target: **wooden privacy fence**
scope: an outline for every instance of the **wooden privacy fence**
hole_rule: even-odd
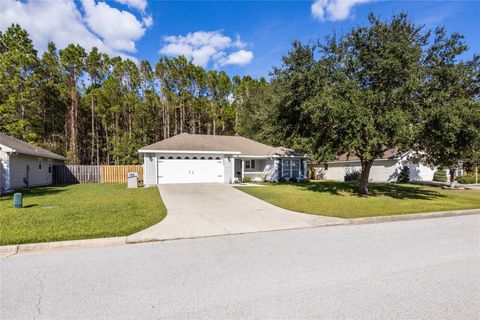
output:
[[[105,165],[101,167],[101,183],[127,183],[127,177],[129,172],[137,172],[138,174],[139,180],[143,180],[143,167],[140,165]]]
[[[101,166],[93,165],[53,165],[53,184],[96,183],[127,183],[127,176],[129,172],[138,172],[139,180],[143,180],[143,169],[141,165],[99,165]]]

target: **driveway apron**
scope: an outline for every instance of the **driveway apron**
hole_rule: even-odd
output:
[[[290,211],[272,205],[227,185],[219,184],[167,184],[158,186],[162,198],[168,211],[166,218],[158,224],[127,237],[127,242],[140,242],[202,237],[290,229],[322,226],[329,225],[347,224],[348,220],[330,217],[304,214]]]

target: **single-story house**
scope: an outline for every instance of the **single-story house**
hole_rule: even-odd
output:
[[[52,166],[55,164],[63,164],[66,158],[44,149],[30,144],[0,132],[0,192],[3,192],[24,187],[44,186],[52,184]]]
[[[432,181],[435,170],[427,165],[410,160],[415,152],[411,151],[399,154],[398,149],[392,148],[385,151],[381,158],[375,160],[370,172],[370,181],[377,182],[396,182],[401,170],[404,166],[408,166],[410,170],[410,181]],[[344,181],[346,174],[353,171],[361,171],[361,164],[359,158],[355,156],[350,156],[347,154],[342,154],[333,161],[327,163],[322,169],[323,178],[329,180]]]
[[[307,162],[308,156],[290,149],[266,145],[241,136],[206,135],[183,133],[144,147],[138,151],[143,160],[144,175],[143,180],[145,184],[200,183],[214,182],[229,184],[239,181],[243,181],[244,177],[249,177],[253,180],[277,181],[282,178],[288,180],[292,178],[299,180],[305,179],[307,175]]]

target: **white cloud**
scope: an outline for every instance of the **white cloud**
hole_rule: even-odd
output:
[[[253,52],[244,50],[243,49],[246,45],[238,35],[234,41],[229,37],[218,31],[197,31],[186,35],[170,36],[164,37],[165,45],[160,49],[160,53],[171,56],[178,56],[182,55],[191,60],[194,64],[205,67],[212,61],[216,65],[223,65],[232,64],[243,65],[249,63],[253,57]],[[242,49],[237,51],[237,49]]]
[[[107,45],[116,50],[123,50],[129,52],[135,52],[135,41],[139,40],[145,33],[145,29],[142,23],[134,15],[127,11],[122,11],[112,7],[103,2],[94,3],[96,2],[93,0],[82,0],[83,7],[85,11],[85,15],[84,18],[89,28],[104,39]]]
[[[0,30],[5,30],[13,23],[18,23],[28,31],[37,49],[41,52],[46,50],[48,42],[52,41],[61,49],[72,43],[79,44],[87,50],[95,46],[107,54],[133,58],[129,54],[135,51],[135,44],[144,34],[148,25],[139,20],[132,14],[127,11],[122,11],[112,7],[103,2],[96,2],[92,0],[82,0],[83,13],[73,0],[63,0],[49,1],[29,0],[25,2],[10,0],[0,0],[2,2],[0,8]]]
[[[246,51],[242,49],[242,50],[237,51],[228,55],[225,59],[221,59],[220,62],[221,65],[244,65],[250,63],[253,58],[253,53],[249,51]]]
[[[333,21],[344,20],[350,17],[351,11],[354,6],[360,4],[366,3],[372,0],[315,0],[311,6],[311,10],[313,17],[321,21],[329,20]]]
[[[147,0],[115,0],[116,2],[127,6],[131,8],[136,9],[143,12],[147,7]]]

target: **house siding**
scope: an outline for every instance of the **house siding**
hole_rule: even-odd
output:
[[[7,181],[9,177],[6,176],[9,174],[7,167],[8,169],[8,159],[9,161],[8,155],[6,152],[0,151],[0,193],[4,192],[6,189]]]
[[[223,158],[224,174],[224,182],[225,184],[229,184],[233,183],[233,176],[232,176],[234,161],[233,157],[229,156]]]
[[[143,180],[145,185],[148,185],[157,184],[157,155],[153,154],[145,154],[144,156],[143,169],[143,173],[144,175]]]
[[[400,171],[404,165],[408,166],[410,170],[410,181],[432,181],[434,170],[422,164],[414,163],[405,161],[389,160],[386,161],[375,161],[370,171],[369,181],[378,182],[395,182],[399,175]],[[361,171],[361,165],[359,161],[354,162],[336,163],[328,163],[328,168],[324,172],[324,179],[330,180],[343,181],[347,172],[356,171]]]
[[[15,189],[25,187],[27,186],[25,179],[27,178],[27,166],[29,167],[28,178],[28,186],[31,187],[48,185],[52,184],[52,172],[49,173],[48,166],[49,168],[49,161],[53,166],[53,161],[49,159],[20,154],[13,154],[9,156],[10,179],[10,188]],[[42,169],[38,168],[39,159],[42,159]]]
[[[279,169],[280,164],[280,160],[278,159],[267,159],[266,162],[264,170],[265,176],[265,180],[268,181],[274,182],[278,181],[280,167]]]

